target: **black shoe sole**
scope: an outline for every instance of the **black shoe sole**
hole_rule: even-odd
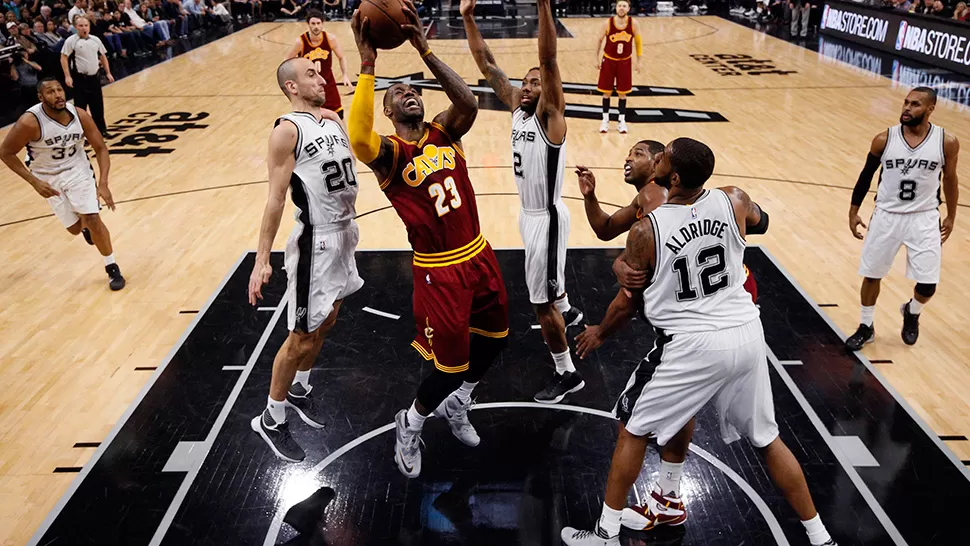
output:
[[[258,415],[251,420],[251,427],[264,441],[278,458],[288,462],[298,463],[303,461],[305,457],[300,459],[289,457],[281,453],[265,432],[261,425],[262,415]]]
[[[545,404],[552,405],[560,403],[568,395],[577,392],[581,390],[585,387],[585,382],[583,379],[578,385],[567,391],[561,395],[553,399],[543,400],[534,397],[534,401],[541,404]]]
[[[109,288],[113,291],[117,291],[121,290],[126,286],[126,282],[124,278],[120,278],[120,283],[115,283],[115,279],[109,280]]]

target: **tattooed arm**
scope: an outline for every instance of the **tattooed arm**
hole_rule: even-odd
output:
[[[469,47],[477,65],[487,81],[503,104],[511,111],[518,107],[520,90],[511,85],[507,76],[497,65],[494,57],[481,35],[474,18],[475,0],[461,0],[460,10],[464,23]]]

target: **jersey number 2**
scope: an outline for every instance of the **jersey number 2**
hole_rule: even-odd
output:
[[[462,203],[461,198],[457,190],[456,184],[453,177],[449,177],[445,179],[444,184],[438,183],[431,184],[428,189],[429,195],[435,199],[435,206],[438,217],[442,217],[453,209],[461,207]],[[448,192],[451,196],[451,200],[446,202]]]
[[[513,169],[515,177],[523,178],[522,162],[522,158],[520,152],[513,152]]]
[[[726,267],[725,258],[725,249],[721,244],[702,249],[696,256],[696,262],[700,269],[699,274],[700,286],[703,297],[709,297],[729,285],[728,275],[725,271]],[[676,259],[672,264],[673,271],[678,274],[680,287],[676,294],[676,300],[681,301],[693,300],[698,298],[698,292],[692,284],[692,277],[686,255]]]

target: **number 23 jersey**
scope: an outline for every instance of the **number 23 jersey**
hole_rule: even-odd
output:
[[[897,125],[888,129],[888,138],[886,146],[881,157],[882,168],[877,189],[876,207],[887,212],[902,213],[920,212],[937,209],[941,202],[939,194],[942,171],[944,164],[944,128],[931,124],[929,132],[921,143],[914,148],[910,147],[903,135],[902,126]]]
[[[454,259],[460,259],[461,251],[472,250],[469,245],[481,247],[479,218],[474,190],[471,184],[463,151],[459,143],[453,141],[441,125],[433,122],[426,124],[425,133],[418,142],[406,141],[395,135],[388,136],[394,147],[394,158],[390,173],[380,186],[406,227],[410,244],[416,254],[437,254],[454,251]]]
[[[718,188],[705,191],[692,205],[663,204],[648,215],[654,230],[656,260],[653,275],[643,294],[644,314],[653,326],[669,334],[712,331],[739,326],[758,318],[760,313],[744,286],[747,276],[743,261],[746,244],[739,231],[733,206],[727,194]]]

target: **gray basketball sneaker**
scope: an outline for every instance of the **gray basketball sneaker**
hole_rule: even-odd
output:
[[[293,438],[289,430],[287,422],[276,423],[269,414],[268,410],[264,410],[260,415],[253,418],[251,422],[251,428],[266,442],[277,457],[290,462],[302,462],[305,458],[305,452]]]
[[[290,388],[287,394],[287,400],[291,406],[305,423],[311,427],[319,429],[325,426],[319,401],[311,393],[313,389],[311,385],[309,389],[304,388],[302,384],[298,383],[294,383]]]

